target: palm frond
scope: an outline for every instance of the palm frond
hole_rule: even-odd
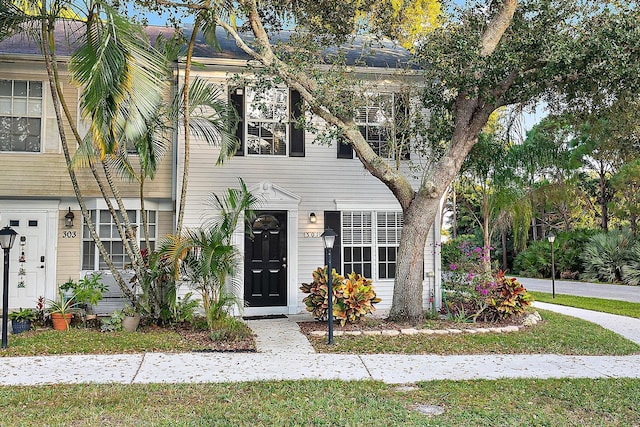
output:
[[[120,15],[111,7],[102,5],[101,14],[92,15],[85,25],[85,31],[81,36],[79,47],[73,54],[69,66],[73,80],[83,88],[80,103],[83,117],[90,120],[91,132],[102,156],[114,153],[122,141],[135,140],[147,132],[147,125],[156,114],[164,90],[166,70],[163,58],[151,46],[141,28]]]

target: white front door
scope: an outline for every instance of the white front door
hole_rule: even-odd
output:
[[[2,226],[8,225],[18,233],[9,257],[9,309],[21,308],[35,308],[38,297],[46,296],[47,258],[46,242],[47,234],[47,212],[29,211],[24,212],[14,211],[3,211],[2,216]],[[0,286],[0,296],[3,290]]]

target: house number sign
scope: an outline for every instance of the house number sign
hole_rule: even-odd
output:
[[[306,238],[320,238],[322,233],[320,232],[304,232],[303,237]]]
[[[77,231],[73,230],[64,230],[62,233],[62,238],[76,238],[77,236]]]

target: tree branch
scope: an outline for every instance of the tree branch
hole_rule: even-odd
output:
[[[516,0],[505,0],[501,10],[492,18],[483,34],[481,38],[481,50],[480,54],[484,57],[489,56],[494,52],[505,32],[511,23],[518,1]]]

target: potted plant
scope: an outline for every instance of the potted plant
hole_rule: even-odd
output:
[[[77,283],[70,278],[67,282],[60,286],[60,289],[72,297],[77,305],[89,312],[92,306],[97,305],[99,301],[103,299],[104,292],[107,292],[108,288],[105,284],[101,282],[102,273],[93,273],[79,280]]]
[[[59,293],[59,300],[47,300],[48,309],[47,310],[51,316],[55,330],[68,330],[71,319],[73,315],[72,309],[75,303],[73,297],[69,298],[66,298],[61,290]]]
[[[31,329],[31,322],[37,319],[37,312],[32,309],[24,309],[20,308],[18,311],[15,311],[8,314],[8,318],[12,321],[12,328],[13,334],[18,334],[27,331]]]
[[[122,326],[125,331],[131,332],[135,332],[140,322],[141,317],[139,313],[137,313],[133,307],[129,305],[125,305],[122,311],[122,313],[124,316],[122,320]]]

